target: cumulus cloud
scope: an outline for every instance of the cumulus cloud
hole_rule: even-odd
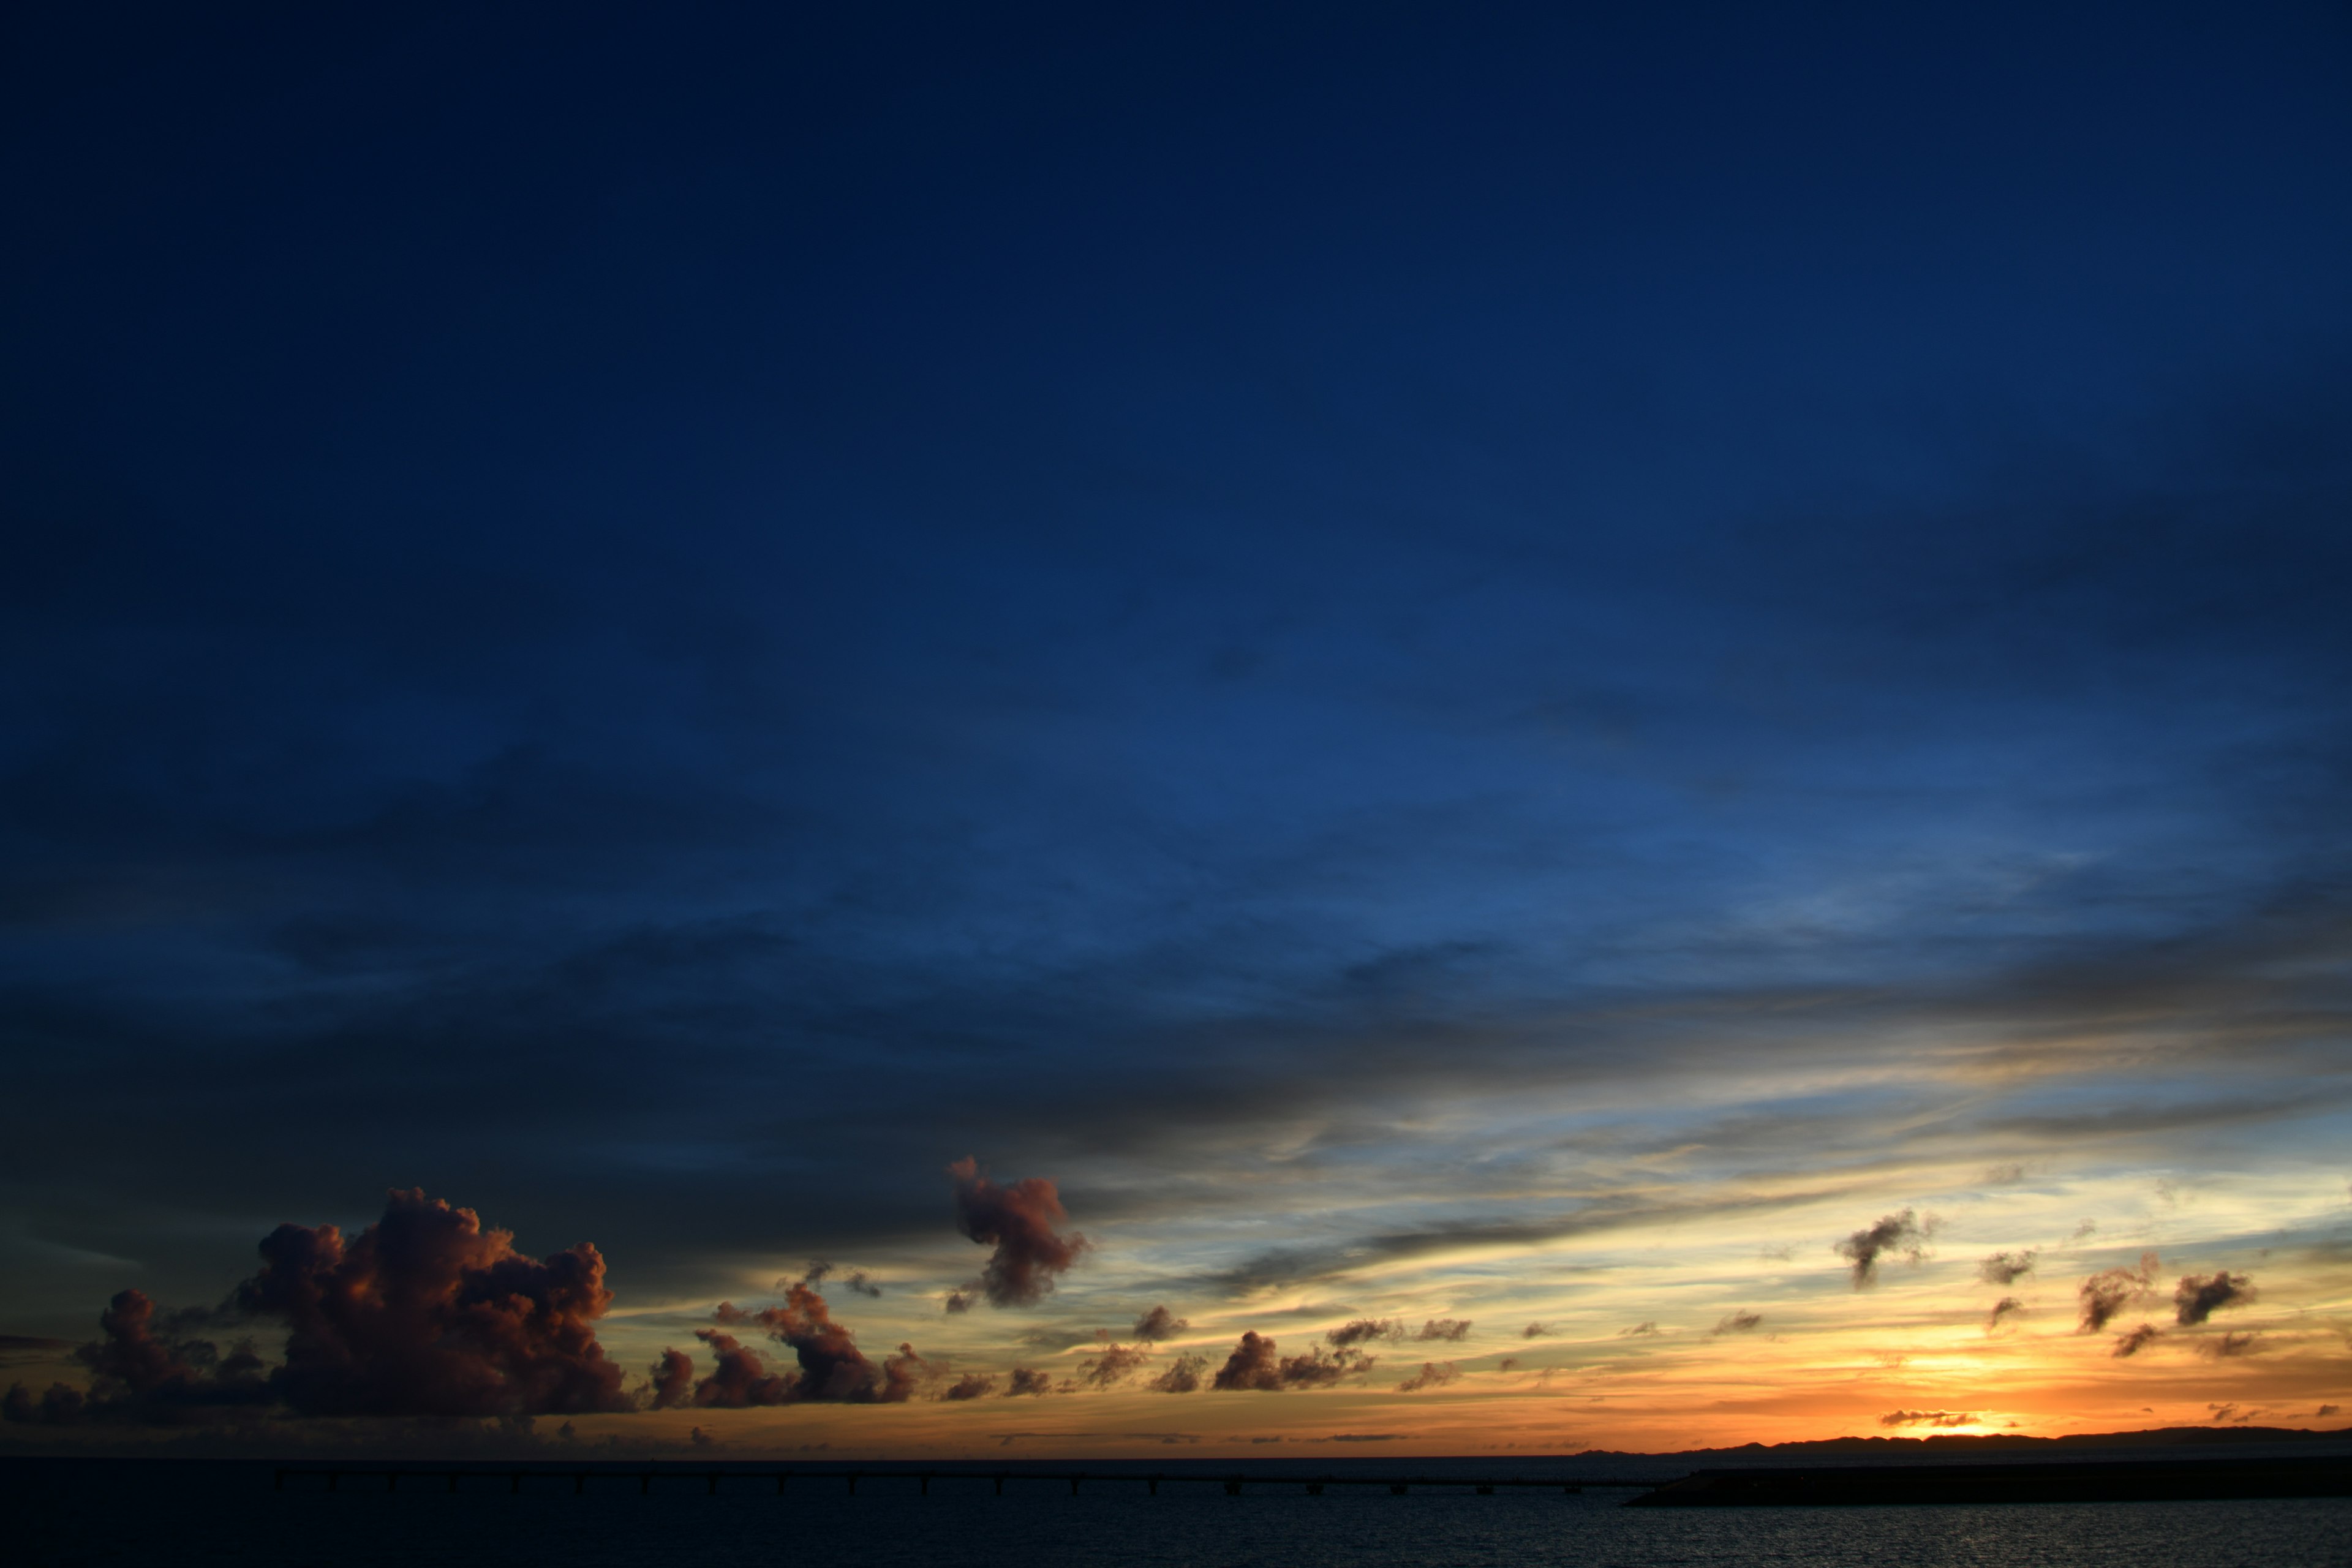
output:
[[[1048,1373],[1018,1366],[1013,1369],[1004,1396],[1042,1395],[1051,1391],[1052,1380]]]
[[[1369,1371],[1375,1359],[1354,1348],[1343,1347],[1329,1352],[1318,1345],[1303,1355],[1280,1357],[1274,1339],[1246,1331],[1213,1380],[1214,1389],[1275,1391],[1290,1388],[1327,1386],[1350,1375]]]
[[[1454,1364],[1450,1363],[1423,1363],[1420,1371],[1397,1384],[1399,1392],[1416,1392],[1427,1388],[1443,1386],[1457,1381],[1460,1375]]]
[[[721,1330],[696,1330],[696,1336],[711,1351],[715,1370],[695,1384],[692,1396],[694,1405],[706,1408],[739,1408],[778,1405],[793,1402],[799,1380],[794,1376],[771,1371],[761,1353]]]
[[[1082,1234],[1056,1230],[1068,1220],[1053,1180],[1034,1176],[1002,1186],[981,1174],[975,1160],[968,1157],[951,1163],[957,1227],[971,1240],[994,1248],[975,1284],[950,1299],[949,1310],[968,1309],[974,1290],[998,1307],[1032,1305],[1053,1289],[1055,1279],[1073,1266],[1090,1245]]]
[[[1900,1256],[1916,1266],[1925,1260],[1927,1244],[1937,1224],[1932,1216],[1923,1224],[1912,1209],[1906,1208],[1896,1214],[1886,1215],[1834,1245],[1834,1252],[1849,1260],[1853,1289],[1864,1289],[1875,1282],[1878,1263],[1883,1257]]]
[[[811,1261],[800,1282],[814,1287],[839,1276],[835,1281],[840,1287],[859,1295],[878,1300],[883,1293],[881,1288],[872,1280],[867,1271],[860,1268],[839,1274],[834,1264],[824,1258]],[[789,1288],[789,1281],[778,1281],[779,1290]]]
[[[2251,1277],[2221,1271],[2209,1277],[2185,1276],[2178,1283],[2174,1296],[2177,1323],[2183,1327],[2203,1324],[2216,1310],[2252,1302],[2256,1296]]]
[[[1979,1266],[1979,1277],[1985,1283],[2001,1287],[2009,1286],[2033,1270],[2038,1254],[2033,1248],[2016,1252],[1997,1252],[1981,1260]]]
[[[1132,1330],[1132,1338],[1146,1343],[1158,1343],[1171,1340],[1190,1329],[1190,1321],[1177,1317],[1164,1305],[1156,1305],[1137,1319]]]
[[[1760,1314],[1741,1310],[1727,1315],[1720,1319],[1709,1331],[1709,1337],[1717,1337],[1731,1334],[1751,1332],[1759,1327],[1763,1320]]]
[[[1153,1391],[1169,1394],[1188,1394],[1198,1390],[1208,1366],[1208,1357],[1195,1354],[1185,1354],[1180,1356],[1157,1377],[1150,1380],[1146,1386]]]
[[[1406,1330],[1401,1321],[1384,1319],[1358,1319],[1328,1331],[1325,1337],[1330,1345],[1341,1349],[1368,1342],[1402,1341]]]
[[[1107,1388],[1123,1382],[1149,1362],[1150,1353],[1140,1346],[1123,1346],[1114,1342],[1107,1345],[1097,1353],[1082,1363],[1079,1381],[1098,1388]]]
[[[2333,1403],[2320,1405],[2314,1412],[2315,1418],[2325,1417],[2336,1415],[2339,1412],[2340,1407]]]
[[[768,1373],[760,1356],[723,1332],[706,1329],[697,1332],[718,1358],[718,1370],[696,1386],[695,1404],[705,1405],[771,1405],[805,1403],[900,1403],[909,1398],[929,1374],[928,1363],[906,1343],[877,1368],[856,1343],[854,1331],[833,1319],[828,1303],[808,1282],[792,1283],[782,1304],[754,1311],[721,1301],[713,1316],[723,1326],[755,1324],[794,1352],[798,1370],[780,1374]]]
[[[994,1386],[994,1377],[982,1373],[974,1373],[964,1374],[943,1391],[940,1397],[946,1400],[961,1402],[978,1399],[990,1394]]]
[[[336,1227],[282,1225],[260,1244],[264,1268],[236,1289],[237,1309],[287,1323],[284,1363],[268,1375],[270,1392],[298,1414],[326,1415],[519,1416],[625,1409],[621,1369],[604,1356],[593,1327],[611,1300],[602,1255],[590,1244],[578,1245],[540,1261],[514,1249],[510,1232],[483,1226],[476,1213],[409,1190],[391,1192],[383,1216],[347,1243]]]
[[[152,1300],[135,1289],[119,1292],[100,1315],[101,1338],[75,1349],[74,1357],[91,1370],[91,1385],[87,1392],[58,1381],[37,1396],[21,1384],[13,1384],[0,1402],[0,1418],[16,1423],[68,1426],[84,1419],[177,1424],[226,1407],[270,1404],[277,1396],[263,1374],[263,1364],[248,1345],[239,1345],[224,1358],[213,1342],[184,1335],[184,1326],[205,1319],[201,1311],[159,1319]]]
[[[2116,1358],[2128,1358],[2135,1355],[2147,1345],[2162,1337],[2161,1331],[2149,1323],[2145,1322],[2117,1336],[2110,1355]]]
[[[2009,1317],[2021,1312],[2025,1310],[2023,1301],[2016,1298],[2005,1296],[1993,1306],[1987,1318],[1984,1328],[1990,1334]]]
[[[1525,1339],[1532,1339],[1545,1336],[1551,1332],[1550,1327],[1543,1322],[1529,1322],[1521,1331],[1521,1337]]]
[[[1877,1418],[1881,1426],[1894,1427],[1922,1426],[1942,1428],[1957,1427],[1974,1424],[1977,1419],[1972,1413],[1957,1412],[1897,1410]]]
[[[684,1404],[691,1397],[694,1377],[692,1358],[687,1352],[666,1347],[650,1370],[649,1402],[655,1409],[669,1408]]]
[[[1654,1321],[1644,1321],[1642,1322],[1618,1331],[1618,1337],[1643,1337],[1654,1336],[1661,1331]]]
[[[2130,1303],[2148,1294],[2161,1264],[2157,1252],[2145,1252],[2137,1269],[2116,1268],[2097,1272],[2085,1279],[2078,1289],[2081,1308],[2080,1332],[2099,1332]]]
[[[1425,1321],[1423,1327],[1413,1337],[1418,1342],[1458,1342],[1465,1339],[1473,1325],[1470,1320],[1434,1319]]]
[[[2213,1360],[2229,1359],[2255,1353],[2259,1348],[2260,1335],[2255,1333],[2229,1332],[2200,1343],[2198,1348],[2200,1354]]]

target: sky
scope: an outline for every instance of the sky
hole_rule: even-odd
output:
[[[0,51],[0,1446],[578,1443],[738,1454],[1226,1453],[1345,1440],[1432,1454],[2235,1424],[2329,1427],[2352,1402],[2352,21],[2335,6],[1469,7],[146,7],[11,6]]]

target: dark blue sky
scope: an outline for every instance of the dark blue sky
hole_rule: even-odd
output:
[[[120,1283],[215,1300],[269,1223],[367,1218],[394,1182],[477,1204],[542,1249],[593,1237],[642,1296],[717,1294],[748,1258],[909,1254],[942,1236],[947,1161],[1055,1173],[1079,1222],[1132,1227],[1131,1266],[1233,1290],[1318,1254],[1423,1233],[1397,1209],[1540,1229],[1571,1200],[1486,1170],[1526,1096],[1604,1120],[1625,1149],[1706,1135],[1739,1170],[1889,1162],[1930,1112],[1955,1149],[2042,1141],[2105,1169],[2221,1169],[2341,1132],[2352,560],[2352,26],[2341,7],[1304,8],[1052,16],[904,8],[346,12],[18,6],[0,40],[0,1047],[7,1059],[0,1317],[60,1334]],[[1909,1067],[1952,1028],[2047,1068],[1941,1099]],[[2250,1107],[2227,1149],[2162,1119],[2226,1090]],[[1153,1220],[1211,1228],[1150,1265]]]

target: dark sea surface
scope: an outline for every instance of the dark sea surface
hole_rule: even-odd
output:
[[[840,1468],[796,1466],[784,1495],[775,1495],[772,1467],[724,1466],[715,1496],[702,1473],[667,1470],[641,1495],[636,1466],[594,1467],[578,1494],[567,1474],[531,1477],[516,1494],[502,1475],[467,1475],[453,1495],[439,1476],[406,1479],[390,1494],[381,1478],[346,1477],[331,1493],[318,1477],[295,1477],[275,1490],[271,1465],[236,1461],[0,1459],[0,1558],[38,1568],[117,1563],[305,1565],[639,1564],[1072,1568],[1106,1563],[1236,1568],[1357,1564],[1420,1568],[1550,1564],[1658,1568],[1703,1564],[2084,1565],[2146,1567],[2352,1565],[2352,1500],[1677,1510],[1624,1509],[1625,1490],[1467,1492],[1349,1486],[1309,1497],[1296,1481],[1254,1485],[1228,1497],[1215,1477],[1242,1468],[1255,1475],[1680,1476],[1694,1459],[1601,1458],[1083,1466],[1087,1471],[1167,1474],[1156,1497],[1138,1479],[1087,1481],[1075,1497],[1066,1482],[1013,1479],[998,1497],[985,1468],[933,1480],[929,1496],[892,1467],[866,1466],[854,1496]],[[1066,1471],[1079,1466],[1032,1459],[1004,1468]],[[2180,1457],[2103,1449],[2067,1458]]]

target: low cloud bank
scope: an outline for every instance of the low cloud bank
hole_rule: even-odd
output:
[[[188,1420],[207,1410],[267,1406],[306,1416],[519,1417],[629,1410],[636,1402],[622,1391],[622,1369],[604,1356],[593,1326],[611,1301],[598,1249],[583,1243],[540,1260],[515,1250],[510,1232],[483,1226],[477,1214],[409,1189],[389,1193],[383,1216],[348,1241],[334,1226],[281,1225],[258,1245],[263,1265],[219,1312],[161,1316],[141,1291],[120,1292],[100,1315],[101,1338],[75,1352],[93,1374],[87,1395],[58,1384],[38,1398],[13,1388],[0,1408],[9,1419],[63,1424],[80,1419]],[[213,1320],[284,1327],[283,1362],[268,1367],[247,1343],[220,1354],[215,1343],[183,1331]]]

